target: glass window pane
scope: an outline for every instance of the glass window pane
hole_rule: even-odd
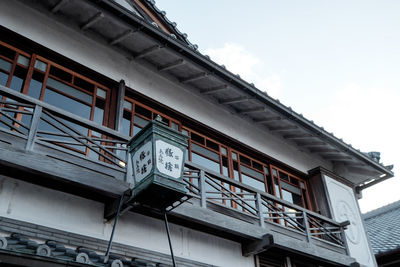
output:
[[[283,181],[281,181],[281,187],[284,189],[288,190],[297,194],[301,194],[301,193],[300,189]]]
[[[34,72],[34,73],[31,80],[28,91],[28,95],[37,99],[39,100],[41,91],[43,78],[43,74],[38,72]]]
[[[93,121],[97,123],[102,125],[103,123],[104,110],[102,108],[96,107],[95,107],[93,119]]]
[[[243,163],[249,166],[251,166],[251,162],[250,159],[242,155],[240,155],[240,159],[241,163]]]
[[[253,187],[262,191],[265,191],[265,185],[264,183],[253,178],[242,173],[241,175],[242,183]]]
[[[67,82],[71,82],[72,80],[72,74],[69,73],[63,70],[59,69],[54,66],[51,66],[50,70],[50,74],[62,80]]]
[[[195,153],[192,153],[192,162],[194,163],[202,166],[213,171],[220,173],[220,167],[219,163],[213,161]]]
[[[56,89],[65,93],[81,100],[89,104],[91,104],[93,99],[91,95],[85,93],[72,87],[62,83],[54,79],[50,78],[48,78],[47,83],[47,85],[52,87],[52,88]]]
[[[177,131],[179,130],[179,125],[174,122],[171,122],[171,128]]]
[[[132,110],[132,103],[125,100],[124,101],[123,106],[125,109]]]
[[[38,69],[44,72],[45,72],[47,67],[47,63],[44,62],[39,60],[36,60],[34,66],[37,70]]]
[[[282,199],[283,199],[294,204],[301,206],[303,206],[302,199],[302,197],[298,195],[292,193],[283,189],[282,190]]]
[[[12,65],[11,63],[7,61],[0,58],[0,69],[2,69],[9,72],[11,71]]]
[[[125,118],[123,118],[122,123],[122,133],[128,136],[130,136],[130,120]]]
[[[219,145],[216,143],[212,141],[207,139],[206,141],[206,145],[207,147],[217,151],[219,151]]]
[[[263,174],[249,168],[241,164],[241,171],[245,173],[261,180],[264,180],[264,176]]]
[[[18,63],[25,66],[29,66],[30,60],[30,59],[22,55],[18,55],[17,63]]]
[[[200,146],[193,143],[191,143],[191,147],[192,151],[195,151],[201,154],[202,154],[207,157],[218,162],[219,162],[219,156],[218,154]]]
[[[233,160],[237,160],[238,158],[236,153],[234,152],[232,152],[232,158]]]
[[[227,155],[227,151],[226,148],[221,146],[221,152],[223,155]]]
[[[188,135],[188,131],[184,129],[182,129],[182,134],[186,135],[187,137]]]
[[[197,142],[201,144],[204,144],[204,140],[205,141],[203,137],[197,134],[192,132],[191,134],[191,138],[192,140]]]
[[[148,121],[135,115],[134,118],[134,123],[140,126],[141,128],[147,125],[148,123]]]
[[[280,194],[280,190],[278,185],[276,183],[275,186],[275,192],[276,196],[280,198],[281,197]]]
[[[10,88],[18,92],[20,92],[22,88],[23,82],[24,80],[22,78],[15,76],[13,76],[11,81]]]
[[[100,88],[97,88],[96,95],[103,98],[106,98],[107,92],[104,90]]]
[[[283,179],[284,180],[289,181],[289,176],[287,174],[280,171],[279,172],[279,178]]]
[[[91,107],[76,101],[72,99],[53,91],[49,89],[46,89],[45,92],[44,96],[43,101],[63,109],[70,112],[87,119],[91,119],[90,118]]]
[[[262,165],[258,163],[253,160],[252,163],[253,168],[254,168],[262,172],[263,170],[263,166]]]
[[[140,106],[141,105],[135,105],[135,113],[139,114],[149,119],[153,118],[152,117],[152,112],[149,110],[145,108]]]
[[[134,126],[133,129],[133,135],[135,135],[140,132],[141,128],[140,128],[136,126]]]
[[[5,86],[6,86],[8,78],[9,75],[5,73],[0,71],[0,85]]]

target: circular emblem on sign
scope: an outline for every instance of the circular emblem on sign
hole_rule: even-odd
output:
[[[342,200],[337,203],[336,207],[336,211],[337,211],[339,221],[348,221],[351,223],[350,224],[345,232],[348,239],[348,240],[354,244],[358,244],[360,241],[360,234],[358,224],[356,218],[355,213],[348,203]]]

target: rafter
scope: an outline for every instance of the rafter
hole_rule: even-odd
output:
[[[237,97],[229,99],[224,100],[220,100],[219,103],[222,104],[228,105],[231,104],[239,103],[249,101],[253,99],[246,96],[240,96],[242,97]]]
[[[165,71],[170,70],[174,68],[178,67],[186,63],[183,59],[179,59],[175,61],[164,65],[159,67],[158,68],[159,71]]]
[[[104,18],[104,14],[101,12],[96,13],[94,16],[93,16],[85,23],[82,25],[81,26],[81,30],[85,30],[87,29],[96,23],[103,18]]]
[[[202,79],[207,77],[208,75],[207,73],[203,72],[198,74],[197,74],[180,80],[181,83],[188,83]]]
[[[216,93],[229,89],[228,86],[229,85],[224,84],[223,85],[209,88],[201,90],[200,93],[205,94],[212,94]]]

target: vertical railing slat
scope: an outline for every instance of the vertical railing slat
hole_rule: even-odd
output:
[[[40,119],[42,112],[42,107],[38,105],[36,105],[34,109],[32,117],[28,135],[27,141],[25,149],[28,150],[33,150],[34,145],[38,129],[38,127]]]
[[[200,170],[199,174],[199,178],[200,196],[200,203],[201,207],[206,208],[206,183],[205,179],[206,179],[204,170]]]
[[[309,230],[309,225],[308,221],[307,214],[304,210],[302,213],[304,226],[305,227],[305,231],[307,240],[307,242],[311,243],[312,242],[310,228]]]
[[[256,195],[256,206],[257,212],[259,219],[259,225],[262,227],[266,226],[265,225],[264,217],[263,214],[262,201],[261,194],[257,192]]]

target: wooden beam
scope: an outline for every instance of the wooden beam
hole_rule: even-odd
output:
[[[340,152],[339,150],[332,148],[327,147],[325,148],[322,147],[318,148],[312,148],[308,150],[312,153],[331,153]]]
[[[182,65],[186,63],[183,59],[179,59],[175,61],[164,65],[159,67],[158,68],[159,71],[166,71],[177,67]]]
[[[121,42],[127,38],[134,33],[140,31],[137,29],[135,30],[129,29],[127,30],[109,42],[110,45],[114,45]]]
[[[268,110],[264,107],[259,107],[257,108],[253,108],[241,110],[238,112],[241,114],[248,114],[255,113],[264,112]]]
[[[324,142],[318,141],[311,141],[307,142],[305,141],[303,142],[297,143],[298,146],[307,147],[314,147],[327,146],[328,144]]]
[[[337,154],[330,154],[332,153],[327,154],[321,153],[323,158],[329,160],[344,160],[348,159],[349,160],[353,160],[353,158],[349,156]]]
[[[298,129],[298,127],[294,125],[292,126],[285,126],[279,127],[269,128],[269,130],[274,132],[285,131],[289,131]]]
[[[184,79],[181,79],[180,82],[183,83],[188,83],[201,79],[205,78],[209,75],[207,73],[203,72],[198,74],[197,74]]]
[[[125,84],[124,80],[121,80],[119,84],[118,90],[117,103],[115,118],[115,123],[116,123],[115,127],[116,131],[121,132],[122,132],[122,128],[123,112],[123,108],[125,92]]]
[[[98,12],[85,23],[82,25],[81,26],[81,30],[85,30],[87,29],[96,23],[103,18],[104,18],[104,14],[102,12]]]
[[[246,257],[258,254],[263,252],[267,250],[273,246],[274,244],[273,234],[264,234],[260,240],[256,240],[243,245],[242,248],[242,255]]]
[[[283,138],[288,139],[305,139],[316,138],[313,135],[309,134],[287,134],[289,135],[284,135]]]
[[[158,51],[163,47],[159,45],[154,45],[154,46],[147,48],[138,53],[135,57],[135,59],[139,59],[145,57],[154,53]]]
[[[253,98],[250,98],[246,96],[240,96],[242,97],[238,97],[225,100],[220,100],[219,102],[220,104],[224,104],[226,105],[238,103],[243,102],[249,101]]]
[[[209,88],[201,90],[200,93],[205,94],[212,94],[223,91],[229,89],[227,84],[222,84],[224,85]]]
[[[254,120],[255,123],[260,123],[260,124],[264,123],[273,122],[279,121],[286,120],[286,118],[283,118],[279,116],[272,116],[274,117],[270,117],[259,119]]]
[[[61,7],[70,1],[71,0],[60,0],[56,5],[55,4],[51,10],[52,13],[56,13],[59,9],[60,10]]]

